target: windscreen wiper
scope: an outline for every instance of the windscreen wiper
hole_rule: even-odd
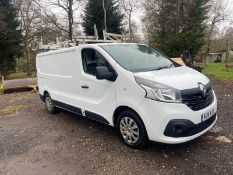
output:
[[[170,68],[174,65],[172,64],[168,66],[166,66],[160,67],[154,70],[156,70],[169,69]]]

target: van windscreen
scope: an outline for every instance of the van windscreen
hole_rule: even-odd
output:
[[[173,62],[166,56],[157,50],[150,47],[146,45],[134,44],[112,44],[108,45],[101,45],[100,47],[102,48],[112,56],[114,60],[124,68],[132,72],[142,72],[159,70],[168,68],[175,67],[174,62]]]

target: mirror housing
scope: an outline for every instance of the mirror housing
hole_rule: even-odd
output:
[[[100,66],[96,67],[96,78],[99,80],[104,80],[115,81],[117,77],[116,73],[114,71],[110,72],[109,68],[105,66]]]

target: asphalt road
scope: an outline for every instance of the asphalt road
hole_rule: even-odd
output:
[[[47,114],[44,105],[35,92],[23,92],[10,94],[0,95],[0,175],[68,175],[91,174],[120,174],[124,175],[129,174],[139,175],[146,174],[152,175],[153,174],[201,174],[205,175],[212,174],[233,174],[233,133],[233,82],[213,80],[214,88],[217,94],[219,102],[219,119],[215,127],[209,132],[203,136],[189,143],[178,145],[167,145],[156,143],[152,143],[146,148],[142,150],[138,150],[132,149],[124,145],[118,137],[116,129],[85,119],[81,117],[64,111],[54,115]]]

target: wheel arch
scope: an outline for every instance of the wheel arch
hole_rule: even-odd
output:
[[[120,106],[116,108],[113,115],[113,126],[116,126],[117,124],[117,120],[120,113],[127,110],[131,111],[137,114],[140,120],[143,122],[143,123],[145,127],[145,124],[143,120],[139,114],[138,115],[138,111],[137,113],[133,108],[126,106]]]
[[[46,94],[50,95],[48,91],[46,89],[43,93],[43,96],[48,95]]]
[[[44,89],[43,94],[39,94],[40,96],[40,98],[44,103],[45,99],[45,95],[47,95],[48,94],[49,96],[49,93],[46,89],[45,91]]]

